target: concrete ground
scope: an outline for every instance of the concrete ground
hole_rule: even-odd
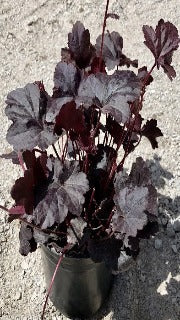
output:
[[[180,274],[179,269],[180,235],[179,231],[174,229],[173,220],[179,216],[180,201],[179,192],[180,161],[179,136],[180,121],[179,117],[180,85],[180,54],[176,52],[172,60],[178,75],[172,84],[162,70],[153,72],[154,82],[148,89],[144,106],[143,115],[145,119],[156,118],[160,127],[164,134],[163,138],[159,139],[159,148],[153,151],[150,145],[144,138],[141,144],[133,156],[140,155],[147,159],[153,175],[154,183],[158,189],[159,201],[159,212],[160,232],[156,237],[150,240],[144,240],[141,245],[141,253],[136,263],[117,277],[109,299],[93,320],[176,320],[180,319]],[[0,136],[0,152],[5,153],[11,150],[5,139],[7,129],[9,124],[4,112],[5,105],[4,101],[8,92],[15,88],[23,86],[27,83],[43,79],[47,89],[51,94],[52,90],[54,68],[60,57],[61,47],[65,47],[67,43],[67,35],[75,21],[81,20],[90,31],[92,44],[101,31],[105,5],[105,1],[93,0],[79,0],[75,1],[67,0],[14,0],[16,1],[0,0],[0,80]],[[33,320],[39,320],[45,296],[44,276],[41,263],[40,250],[24,258],[18,253],[18,221],[7,225],[7,216],[1,211],[0,218],[0,317],[4,320]],[[146,0],[122,1],[110,0],[110,11],[120,15],[120,21],[109,20],[107,27],[111,31],[116,30],[124,37],[124,52],[133,59],[138,58],[140,66],[147,65],[148,69],[152,66],[153,58],[149,50],[143,45],[142,24],[155,26],[160,18],[173,23],[180,29],[180,2],[176,0]],[[20,168],[9,161],[0,158],[0,204],[10,206],[12,202],[9,192],[14,181],[20,174]],[[49,301],[46,314],[46,320],[68,319],[59,313]]]

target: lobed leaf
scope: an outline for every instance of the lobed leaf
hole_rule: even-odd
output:
[[[93,104],[95,104],[102,107],[102,112],[107,113],[113,116],[117,122],[125,123],[129,120],[130,116],[130,112],[129,103],[132,102],[139,97],[140,93],[140,83],[138,79],[135,74],[131,71],[117,71],[111,76],[101,73],[95,75],[91,75],[83,80],[82,81],[79,87],[78,94],[78,99],[76,99],[77,105],[82,105],[86,108]]]
[[[54,162],[54,175],[53,182],[49,186],[47,193],[45,197],[37,206],[33,214],[35,219],[35,223],[40,225],[43,228],[41,229],[50,227],[56,222],[59,224],[63,222],[67,215],[68,211],[75,215],[80,216],[82,210],[82,206],[85,200],[83,195],[88,191],[89,187],[88,181],[85,173],[79,171],[78,166],[76,162],[71,162],[71,163],[67,161],[63,168],[58,159],[55,160],[58,160]]]
[[[148,220],[147,213],[153,215],[157,216],[157,194],[156,190],[151,183],[149,171],[145,163],[141,157],[136,159],[136,163],[133,163],[131,171],[128,177],[126,174],[124,181],[123,181],[121,172],[116,175],[115,190],[114,201],[116,206],[116,210],[112,220],[112,225],[113,231],[117,233],[116,237],[121,239],[124,237],[126,245],[129,236],[135,237],[138,230],[142,230],[146,224]]]
[[[76,95],[79,84],[80,83],[81,75],[77,68],[72,63],[60,62],[56,65],[56,66],[54,74],[54,85],[56,89],[60,89],[61,95],[62,96],[72,96]]]
[[[63,105],[59,113],[56,117],[56,121],[54,130],[55,132],[59,130],[59,128],[62,128],[66,130],[66,131],[73,130],[77,133],[80,133],[84,131],[85,129],[85,121],[84,116],[81,110],[80,109],[76,109],[76,102],[75,104],[74,100]]]
[[[158,143],[156,139],[158,137],[163,136],[163,134],[159,128],[157,126],[157,120],[153,119],[149,120],[147,120],[146,124],[142,127],[141,132],[142,136],[144,136],[149,140],[151,144],[153,149],[158,148]]]
[[[119,65],[121,55],[122,55],[123,42],[123,38],[120,36],[118,32],[113,31],[113,32],[105,34],[104,36],[104,40],[102,54],[103,59],[109,71],[113,69],[118,65]],[[97,39],[96,40],[96,44],[95,46],[97,55],[100,56],[101,46],[102,39],[102,35],[99,35]]]
[[[110,33],[109,32],[104,35],[104,39],[102,53],[102,57],[108,70],[112,70],[113,69],[117,66],[122,66],[126,65],[128,68],[131,64],[134,67],[138,67],[138,62],[137,60],[133,60],[133,61],[127,57],[122,53],[123,45],[123,39],[119,34],[119,33],[114,31]],[[100,57],[101,53],[102,34],[96,39],[96,46],[95,44],[96,52],[97,56]],[[108,16],[114,18],[118,18],[118,15],[108,14]]]
[[[53,134],[53,125],[48,125],[41,119],[45,117],[42,114],[42,107],[41,103],[40,90],[37,84],[29,83],[24,88],[20,88],[13,91],[8,94],[6,102],[7,104],[5,112],[8,118],[13,121],[13,123],[8,130],[7,137],[6,137],[8,142],[13,145],[15,151],[27,150],[27,149],[31,150],[38,145],[42,149],[46,149],[50,144],[54,143],[57,139]],[[48,105],[45,106],[45,110]]]
[[[88,29],[85,29],[84,25],[79,21],[77,21],[73,26],[72,32],[68,34],[68,46],[73,55],[74,60],[75,58],[76,63],[79,68],[84,68],[88,66],[93,54],[93,50],[92,46],[90,42],[90,34]]]
[[[153,54],[155,58],[155,62],[159,70],[160,65],[171,81],[176,75],[176,73],[173,67],[171,66],[172,58],[174,51],[178,49],[179,44],[180,40],[177,29],[172,23],[168,22],[164,22],[164,20],[160,19],[157,26],[155,30],[150,26],[145,25],[144,24],[143,29],[145,40],[144,42],[146,46],[150,49]]]

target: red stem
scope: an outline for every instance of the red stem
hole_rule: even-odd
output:
[[[103,29],[102,34],[101,47],[100,52],[99,67],[99,71],[101,71],[102,59],[102,55],[104,40],[104,35],[106,26],[107,12],[108,12],[109,0],[107,0],[105,12],[104,18]]]
[[[22,153],[20,152],[18,152],[18,157],[19,163],[21,166],[23,171],[25,171],[26,170],[24,164],[22,157]]]
[[[50,287],[49,285],[48,291],[45,302],[43,307],[43,311],[42,314],[41,319],[44,320],[45,311],[48,299],[53,285],[55,278],[56,274],[61,263],[65,253],[68,250],[69,246],[68,244],[64,249],[61,256],[59,258],[54,272],[53,276],[51,280]]]
[[[90,211],[91,205],[94,198],[95,190],[95,188],[93,188],[90,200],[88,208],[88,213]]]

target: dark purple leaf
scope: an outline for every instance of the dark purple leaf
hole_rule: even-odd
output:
[[[62,107],[63,106],[67,103],[73,102],[73,97],[67,96],[68,97],[53,98],[51,101],[50,107],[46,115],[46,121],[49,123],[55,123],[55,119],[56,117],[59,113]]]
[[[22,177],[16,180],[14,186],[12,187],[11,194],[12,198],[15,200],[16,206],[24,206],[26,214],[32,214],[33,210],[34,198],[34,179],[33,170],[31,169],[29,169],[24,172],[24,177]]]
[[[118,144],[122,138],[123,131],[123,127],[116,121],[110,116],[108,116],[106,123],[106,128],[107,130],[113,138],[114,139],[114,143]]]
[[[80,68],[84,68],[88,66],[93,54],[93,48],[90,42],[90,35],[89,30],[84,28],[83,24],[81,22],[77,21],[73,26],[72,32],[68,34],[68,46],[70,50],[73,54],[73,57],[76,62],[77,66]]]
[[[158,137],[163,136],[163,135],[161,131],[157,126],[157,120],[153,119],[149,120],[147,120],[146,124],[142,127],[141,134],[147,138],[148,138],[151,144],[153,149],[158,148],[158,143],[156,139]]]
[[[102,169],[98,169],[90,168],[89,170],[88,177],[90,188],[95,189],[95,200],[96,198],[98,202],[100,202],[109,196],[110,193],[113,192],[113,183],[109,183],[108,188],[105,188],[106,184],[107,184],[108,176],[109,176],[108,172]]]
[[[101,62],[101,67],[100,64],[100,58],[98,57],[94,57],[94,58],[90,66],[91,68],[89,72],[87,73],[89,74],[93,74],[91,73],[95,74],[100,72],[105,73],[106,73],[105,66],[105,64],[103,60]]]
[[[41,149],[46,149],[50,144],[54,143],[57,139],[53,134],[53,125],[47,125],[43,120],[45,116],[43,114],[42,105],[41,92],[37,84],[29,83],[23,88],[19,88],[9,93],[6,100],[7,106],[5,111],[7,116],[13,123],[10,127],[7,134],[7,141],[14,146],[15,151],[27,150],[31,150],[38,145]],[[47,105],[43,107],[46,109]]]
[[[148,73],[147,68],[146,66],[143,67],[138,69],[138,74],[137,76],[140,80],[143,86],[146,82],[146,85],[149,85],[153,80],[153,78],[150,74],[148,77]]]
[[[49,175],[49,171],[47,165],[47,160],[48,160],[46,152],[42,152],[39,157],[36,158],[34,149],[33,151],[26,150],[28,151],[24,151],[22,155],[23,155],[23,159],[26,165],[27,170],[28,169],[32,169],[34,177],[35,185],[38,185],[44,183],[47,179]]]
[[[45,197],[37,206],[33,213],[36,224],[41,226],[42,230],[52,226],[56,222],[59,224],[64,221],[68,213],[68,211],[75,215],[80,216],[82,210],[82,206],[85,200],[83,195],[88,191],[89,187],[88,181],[85,173],[79,171],[77,163],[67,161],[63,167],[58,159],[55,159],[54,166],[54,173],[53,182],[49,186],[47,193]]]
[[[90,166],[95,169],[103,169],[107,171],[109,171],[112,166],[112,161],[117,157],[117,153],[113,148],[108,146],[104,146],[103,144],[98,144],[98,145],[94,153],[95,154],[90,154],[89,157]]]
[[[146,46],[150,49],[154,56],[157,67],[159,69],[160,65],[164,70],[164,71],[168,76],[171,81],[176,75],[176,73],[174,69],[171,65],[173,52],[178,49],[179,43],[180,41],[177,28],[171,23],[169,22],[165,22],[162,18],[158,23],[155,30],[150,26],[145,25],[144,24],[143,29],[145,40],[144,42]]]
[[[66,131],[73,130],[77,133],[80,133],[84,131],[85,129],[85,121],[84,116],[81,110],[76,108],[76,104],[73,100],[72,102],[69,102],[62,106],[62,107],[59,113],[56,117],[56,121],[54,130],[55,132],[61,128],[65,129]]]
[[[130,133],[132,132],[127,131],[125,137],[123,141],[123,148],[127,153],[128,151],[128,154],[134,151],[136,145],[139,140],[139,139],[138,135],[134,132]]]

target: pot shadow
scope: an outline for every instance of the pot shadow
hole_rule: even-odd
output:
[[[180,312],[180,290],[179,283],[180,279],[179,266],[179,255],[172,250],[172,244],[175,240],[180,244],[180,233],[176,233],[172,239],[166,233],[166,226],[160,226],[160,230],[156,237],[162,240],[162,246],[158,251],[155,247],[154,238],[142,240],[140,253],[133,267],[115,277],[115,280],[109,297],[95,316],[88,320],[100,320],[104,319],[123,320],[178,320]],[[166,181],[174,178],[173,174],[160,165],[161,158],[155,155],[153,160],[146,161],[151,172],[153,183],[157,189],[165,187]],[[158,205],[162,207],[163,214],[170,211],[176,218],[180,204],[180,196],[173,199],[158,192]]]

